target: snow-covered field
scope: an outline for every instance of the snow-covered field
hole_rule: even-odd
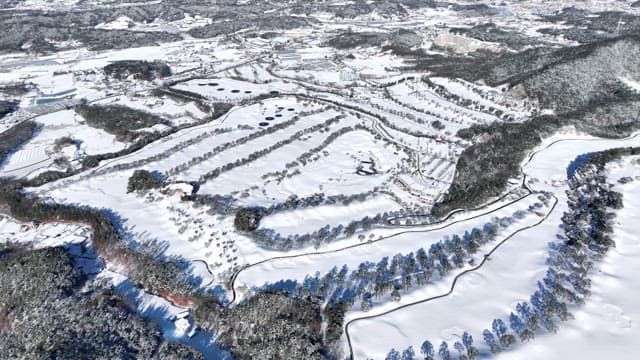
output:
[[[287,279],[295,280],[302,282],[306,275],[313,275],[318,271],[322,274],[329,272],[334,266],[340,268],[345,264],[351,269],[357,269],[359,264],[368,261],[377,262],[384,257],[392,257],[398,253],[407,254],[422,248],[428,249],[434,243],[456,234],[462,234],[475,228],[481,229],[485,224],[490,223],[493,217],[509,217],[518,210],[526,211],[530,205],[539,202],[536,196],[532,195],[525,199],[496,211],[478,216],[468,220],[450,224],[434,226],[414,227],[405,230],[391,229],[377,229],[365,233],[365,240],[360,240],[359,245],[333,251],[293,258],[275,259],[241,272],[235,282],[240,286],[244,286],[248,288],[261,286],[265,283],[275,283],[283,278],[283,272],[287,274]],[[437,293],[448,286],[449,277],[433,286],[427,285],[424,291],[418,290],[410,292],[407,297],[403,292],[403,299],[399,304],[389,303],[377,307],[368,314],[389,309],[395,306],[411,302],[433,292]],[[502,230],[495,241],[487,245],[487,251],[497,243],[517,229],[534,224],[540,220],[540,215],[532,215],[515,222]],[[353,313],[348,313],[347,318],[356,317],[363,314],[355,309]],[[545,208],[539,210],[544,213]]]
[[[103,130],[86,125],[84,119],[72,110],[64,110],[39,117],[35,120],[40,126],[34,137],[13,153],[1,168],[0,175],[15,177],[32,176],[52,165],[55,158],[63,158],[77,165],[84,155],[91,155],[115,152],[125,148],[126,144],[117,140],[115,136],[108,133]],[[56,147],[56,139],[69,138],[76,144],[66,144],[62,147]]]
[[[28,245],[37,248],[42,248],[60,246],[70,244],[78,244],[89,240],[90,234],[90,229],[85,226],[74,224],[52,223],[47,223],[38,225],[34,224],[22,224],[13,219],[0,214],[0,243],[12,243]]]
[[[249,99],[262,95],[267,95],[279,92],[293,92],[298,89],[295,85],[285,83],[281,81],[264,84],[260,83],[254,83],[229,79],[223,79],[212,78],[208,79],[197,79],[178,84],[174,87],[179,90],[183,90],[199,94],[212,100],[221,101],[235,101]]]
[[[613,189],[623,194],[624,208],[615,212],[617,216],[613,239],[616,245],[601,262],[592,278],[591,294],[585,305],[572,311],[575,318],[563,324],[558,334],[543,336],[512,353],[506,354],[498,359],[523,359],[542,358],[552,360],[566,359],[567,357],[586,358],[606,358],[614,360],[630,359],[631,354],[640,354],[640,345],[636,340],[640,334],[640,311],[637,305],[640,294],[640,288],[636,274],[640,271],[638,259],[640,255],[640,240],[637,235],[638,216],[640,209],[640,166],[637,155],[609,165],[609,182],[615,184]],[[623,177],[631,177],[634,181],[624,184],[616,182]]]
[[[335,49],[327,46],[334,36],[355,31],[397,34],[398,29],[411,29],[418,41],[410,50],[443,56],[445,49],[430,46],[435,42],[446,47],[450,27],[468,28],[491,21],[553,45],[574,43],[561,35],[539,34],[534,30],[567,28],[565,24],[541,25],[544,15],[564,8],[563,2],[524,2],[490,5],[495,15],[485,16],[482,7],[454,1],[450,6],[420,9],[397,5],[411,14],[386,17],[376,12],[352,17],[319,12],[313,26],[265,33],[261,26],[203,40],[189,31],[219,20],[191,14],[146,22],[122,14],[91,23],[96,30],[182,34],[184,40],[121,50],[90,51],[80,47],[51,54],[4,53],[0,55],[0,85],[29,84],[28,90],[17,98],[21,110],[0,119],[0,133],[23,121],[34,121],[40,126],[32,138],[11,151],[0,165],[0,177],[29,180],[44,172],[73,170],[73,175],[25,190],[50,202],[109,210],[123,236],[134,247],[158,256],[184,259],[199,290],[225,289],[234,306],[251,297],[255,291],[328,273],[346,266],[353,272],[362,264],[413,252],[499,223],[497,235],[445,275],[399,291],[400,298],[385,293],[372,301],[371,308],[352,307],[345,314],[346,335],[342,337],[343,356],[352,352],[354,359],[384,359],[390,349],[420,348],[423,340],[455,342],[468,330],[484,357],[490,355],[481,335],[494,318],[506,318],[518,302],[527,300],[546,271],[550,244],[560,243],[562,217],[567,209],[567,166],[580,155],[616,147],[640,145],[640,133],[625,139],[600,139],[566,128],[545,140],[522,166],[522,175],[510,180],[505,196],[472,210],[456,210],[439,222],[428,215],[434,203],[443,198],[453,182],[460,154],[475,142],[455,134],[472,126],[528,120],[535,112],[551,113],[530,100],[512,97],[507,85],[493,87],[426,72],[388,45]],[[535,340],[497,356],[501,359],[627,358],[640,352],[637,303],[640,293],[634,276],[639,270],[640,243],[634,229],[640,207],[640,162],[637,156],[609,166],[609,180],[624,196],[625,207],[619,210],[614,238],[617,244],[593,273],[591,295],[584,306],[570,309],[576,319],[561,324],[557,335],[540,334]],[[213,344],[214,334],[196,331],[188,310],[136,288],[117,266],[110,263],[90,274],[112,285],[134,305],[139,314],[160,324],[164,337],[193,346],[214,360],[231,356]],[[140,147],[89,125],[72,107],[83,102],[97,106],[117,105],[153,114],[167,121],[154,129],[169,130],[162,137]],[[23,224],[0,213],[0,243],[13,242],[40,248],[53,246],[82,247],[88,244],[92,231],[83,225],[61,223]],[[119,79],[105,75],[104,66],[122,60],[165,61],[173,75],[153,80]],[[87,6],[101,8],[100,0],[11,1],[21,11]],[[159,189],[127,192],[129,180],[136,170],[148,170],[165,182]],[[238,209],[274,210],[256,222],[257,232],[243,232],[235,222]],[[575,9],[619,9],[640,14],[629,2],[602,1],[578,2]],[[496,51],[496,43],[454,35],[458,50],[479,47]],[[125,156],[104,159],[85,170],[81,161],[87,156],[112,153],[130,149]],[[638,79],[622,74],[617,79],[632,92],[640,91]],[[286,203],[316,197],[345,199],[332,202]],[[334,1],[332,6],[348,8],[372,3]],[[231,110],[211,121],[218,105]],[[329,239],[317,234],[335,229],[338,234]],[[468,17],[461,18],[456,6],[468,7]],[[344,231],[348,225],[360,222],[355,231]],[[629,176],[630,183],[615,182]]]
[[[341,204],[329,205],[323,205],[312,208],[285,212],[276,214],[262,219],[260,223],[260,227],[273,229],[279,232],[283,235],[289,235],[306,232],[309,229],[318,229],[326,225],[335,226],[340,225],[345,219],[357,219],[368,215],[375,214],[387,211],[393,211],[401,209],[400,205],[387,196],[382,195],[360,202],[357,201],[348,205]]]
[[[544,277],[549,243],[557,240],[556,235],[561,233],[561,217],[567,208],[565,192],[567,175],[566,165],[583,153],[624,146],[640,146],[640,135],[624,140],[603,140],[582,136],[569,136],[570,139],[562,140],[565,135],[547,139],[541,149],[523,169],[530,180],[530,187],[535,190],[552,192],[558,199],[558,204],[542,224],[518,234],[501,246],[481,268],[460,278],[449,296],[414,305],[371,319],[354,321],[349,328],[356,359],[384,358],[391,348],[403,349],[409,346],[419,349],[425,338],[438,345],[442,340],[450,342],[460,339],[466,329],[476,338],[476,346],[482,349],[482,331],[491,326],[491,321],[498,317],[505,318],[519,301],[527,300],[536,287],[536,282]],[[558,347],[565,348],[567,340],[579,338],[581,342],[589,342],[595,332],[603,344],[611,335],[622,331],[634,322],[619,306],[608,304],[627,295],[626,284],[613,269],[609,270],[613,260],[608,258],[601,266],[602,274],[593,278],[594,290],[598,286],[603,286],[601,294],[588,299],[584,309],[577,309],[575,322],[560,325],[560,334],[567,330],[568,334],[558,337],[546,335],[503,355],[505,359],[546,358],[552,354],[559,359],[575,353],[580,346],[558,353]],[[629,185],[619,185],[625,196],[625,205],[620,221],[623,225],[633,217],[637,197],[635,193],[627,194],[624,186],[637,190],[636,182]],[[434,293],[430,296],[448,293],[450,283]],[[629,231],[624,228],[617,237],[624,243]],[[609,299],[605,289],[615,290],[620,293]],[[607,327],[613,330],[601,331],[596,325],[608,322]],[[621,264],[615,264],[617,270],[630,275]],[[610,182],[616,181],[622,174],[613,172]],[[579,320],[588,317],[599,319],[597,323]],[[628,251],[632,254],[634,240],[630,240]],[[358,317],[347,314],[350,320]],[[637,166],[632,173],[639,172]],[[626,209],[629,200],[630,211]]]

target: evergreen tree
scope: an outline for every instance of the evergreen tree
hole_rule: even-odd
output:
[[[511,329],[516,333],[522,342],[526,342],[533,338],[533,331],[529,330],[527,326],[518,316],[511,312],[509,319]]]
[[[387,355],[385,359],[386,360],[400,360],[400,353],[395,349],[391,349]]]
[[[451,360],[451,356],[449,351],[447,342],[445,341],[443,341],[440,346],[438,352],[442,360]]]
[[[422,343],[421,349],[421,353],[425,356],[425,360],[433,360],[434,354],[434,350],[433,346],[430,341],[426,340]]]
[[[489,346],[492,353],[498,353],[502,350],[501,349],[494,336],[492,332],[487,329],[486,328],[483,332],[483,338],[486,344]]]
[[[467,351],[467,355],[470,359],[474,359],[478,357],[479,353],[478,349],[473,346],[473,339],[471,335],[466,331],[465,330],[462,337],[462,341]]]
[[[401,360],[414,360],[415,358],[415,351],[414,351],[412,346],[410,346],[402,352]]]
[[[458,353],[459,358],[461,359],[466,358],[465,352],[466,354],[466,349],[463,344],[459,341],[456,341],[454,344],[454,348]]]
[[[494,319],[492,326],[493,331],[498,339],[499,339],[504,335],[505,335],[507,331],[507,327],[504,322],[500,319]]]
[[[516,309],[520,317],[526,322],[529,329],[534,332],[538,330],[539,326],[537,316],[532,310],[527,302],[517,303]]]
[[[160,187],[162,184],[162,179],[157,175],[146,170],[135,170],[132,176],[128,179],[127,192],[130,193],[136,191],[142,190],[146,190]]]

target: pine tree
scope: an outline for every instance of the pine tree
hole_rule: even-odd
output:
[[[533,338],[533,331],[529,330],[527,326],[518,316],[511,312],[509,319],[511,329],[516,333],[522,342],[526,342]]]
[[[395,349],[391,349],[387,355],[385,359],[386,360],[400,360],[400,353]]]
[[[507,330],[507,328],[504,322],[500,319],[494,319],[492,326],[493,331],[498,339],[499,339],[504,335],[506,334]]]
[[[410,346],[402,352],[401,360],[414,360],[415,358],[415,351],[414,351],[412,346]]]
[[[479,353],[478,349],[473,346],[473,339],[471,335],[466,331],[465,330],[462,337],[462,341],[467,351],[467,356],[472,360],[478,357]]]
[[[456,341],[454,344],[454,348],[458,353],[459,359],[461,360],[466,359],[466,349],[463,344],[459,341]]]
[[[538,319],[536,314],[532,310],[527,302],[517,303],[516,309],[520,317],[526,322],[529,329],[534,332],[539,329]]]
[[[442,360],[451,360],[451,356],[449,351],[447,342],[445,341],[443,341],[440,346],[438,352]]]
[[[496,340],[492,332],[487,329],[486,328],[483,332],[483,338],[486,344],[489,346],[492,353],[498,353],[502,350],[501,349]]]
[[[421,348],[421,352],[424,356],[426,360],[433,360],[434,354],[434,350],[433,346],[430,341],[426,340],[422,344]]]

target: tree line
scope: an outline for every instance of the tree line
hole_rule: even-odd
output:
[[[507,322],[499,318],[494,319],[490,328],[483,331],[482,336],[485,343],[493,354],[508,350],[518,341],[526,343],[542,332],[556,333],[558,329],[557,322],[574,319],[567,307],[583,305],[590,294],[591,281],[590,276],[615,243],[611,237],[615,218],[614,210],[623,208],[622,194],[612,190],[606,176],[606,164],[623,156],[640,154],[640,147],[613,149],[593,154],[582,164],[570,179],[567,194],[569,209],[562,218],[564,235],[560,242],[551,242],[547,262],[548,266],[546,274],[537,284],[537,289],[530,297],[529,301],[519,302],[508,317]],[[394,349],[387,358],[394,358]],[[446,356],[440,353],[441,359],[451,359]],[[441,348],[446,347],[446,341],[442,341]]]

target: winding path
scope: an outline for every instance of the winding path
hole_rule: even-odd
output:
[[[349,326],[358,321],[376,318],[416,305],[429,302],[446,297],[452,294],[459,279],[482,268],[486,263],[490,256],[498,250],[505,243],[519,233],[532,229],[544,223],[553,212],[559,201],[555,195],[551,194],[554,200],[554,202],[550,210],[543,219],[536,223],[517,230],[501,241],[487,253],[484,255],[483,259],[478,265],[473,268],[466,270],[455,276],[448,291],[445,293],[402,305],[381,313],[352,319],[345,324],[344,330],[350,355],[346,358],[352,360],[354,355],[352,342],[349,330]],[[554,141],[539,149],[531,153],[526,161],[520,167],[520,172],[524,175],[523,184],[531,193],[540,193],[529,188],[526,182],[526,175],[523,170],[526,165],[531,162],[538,153],[549,148],[555,144],[560,142],[579,141],[601,141],[601,138],[593,139],[561,139]],[[630,136],[618,140],[622,141],[634,139],[640,136],[640,131]]]
[[[531,153],[526,160],[520,167],[520,173],[523,182],[517,187],[513,187],[496,199],[479,207],[468,209],[457,209],[450,212],[440,220],[431,224],[436,226],[431,228],[422,230],[405,230],[368,242],[356,244],[333,250],[310,252],[294,255],[278,256],[249,264],[234,272],[229,281],[232,297],[228,305],[232,305],[237,301],[236,281],[239,275],[244,271],[265,263],[276,260],[297,258],[306,256],[336,253],[349,249],[393,238],[406,233],[427,233],[449,227],[455,224],[470,220],[487,215],[521,201],[527,197],[542,192],[533,190],[527,186],[527,176],[524,172],[524,167],[534,159],[535,155],[559,142],[570,141],[597,141],[602,139],[562,139],[554,141]],[[453,292],[460,278],[478,270],[482,268],[490,257],[504,244],[518,234],[531,229],[545,222],[553,212],[559,200],[556,196],[552,195],[554,201],[548,213],[537,223],[516,230],[498,243],[487,253],[483,257],[482,261],[474,267],[466,270],[455,276],[448,291],[445,293],[402,305],[379,314],[371,315],[353,319],[344,324],[344,329],[350,353],[348,358],[353,359],[353,347],[348,328],[354,323],[361,320],[370,319],[386,315],[411,306],[428,302],[448,296]],[[379,116],[372,114],[365,110],[356,107],[319,98],[313,98],[313,94],[292,94],[282,93],[281,96],[295,96],[312,99],[321,102],[330,103],[344,109],[370,117],[373,121],[373,128],[390,141],[397,142],[387,131]],[[502,201],[509,196],[518,188],[525,188],[527,194],[505,203],[496,208],[481,212],[472,216],[450,221],[455,214],[473,211],[480,211]],[[120,161],[133,155],[133,153],[104,163],[91,171],[93,172],[104,168],[116,161]],[[204,263],[210,275],[214,276],[209,265],[205,260],[193,259],[189,261]],[[233,109],[220,119],[220,124],[232,113],[241,108]],[[637,138],[640,134],[637,133],[625,139]],[[205,287],[211,285],[215,279],[208,283]],[[412,226],[425,226],[421,224]],[[185,135],[188,131],[178,136]],[[164,137],[161,141],[167,141]]]
[[[476,271],[483,267],[493,253],[494,253],[505,243],[519,233],[529,230],[538,226],[545,222],[553,212],[558,203],[558,199],[554,194],[552,196],[554,200],[553,204],[545,216],[535,224],[526,226],[515,231],[495,245],[491,250],[484,255],[482,261],[474,267],[466,270],[455,276],[448,291],[442,294],[402,305],[387,311],[378,314],[361,317],[350,320],[345,325],[345,334],[346,336],[350,354],[348,359],[353,359],[353,349],[351,339],[349,332],[349,327],[352,323],[363,320],[370,319],[386,315],[405,308],[439,299],[450,295],[454,290],[457,283],[460,278],[468,274]]]
[[[577,141],[599,141],[604,140],[599,138],[590,139],[580,138],[568,138],[556,140],[536,150],[532,151],[520,167],[522,182],[517,188],[512,188],[493,201],[472,209],[459,209],[453,210],[435,224],[442,224],[446,222],[453,216],[458,213],[481,210],[501,201],[510,195],[518,188],[523,188],[527,189],[527,194],[491,210],[467,218],[456,220],[441,226],[424,230],[405,230],[373,241],[347,246],[339,249],[281,256],[271,258],[247,265],[233,273],[230,279],[230,286],[232,293],[229,305],[234,304],[237,299],[236,281],[240,273],[258,265],[277,260],[297,258],[306,256],[336,253],[349,249],[389,239],[407,233],[425,233],[446,228],[455,224],[490,214],[518,202],[531,195],[541,193],[530,188],[527,183],[527,176],[523,168],[532,161],[537,154],[560,142]],[[552,207],[545,217],[535,224],[517,230],[501,241],[488,252],[476,267],[464,271],[455,277],[448,292],[440,295],[420,300],[412,303],[406,304],[379,314],[353,319],[345,324],[345,333],[350,353],[348,358],[353,360],[353,348],[349,331],[349,326],[359,320],[370,319],[388,314],[404,308],[442,298],[451,294],[454,290],[458,280],[462,277],[481,268],[492,254],[496,252],[501,246],[516,235],[540,225],[546,221],[555,208],[558,202],[558,198],[552,194],[554,201]],[[627,140],[639,137],[640,133],[636,133],[628,137],[619,140]],[[422,225],[410,225],[414,227]]]

